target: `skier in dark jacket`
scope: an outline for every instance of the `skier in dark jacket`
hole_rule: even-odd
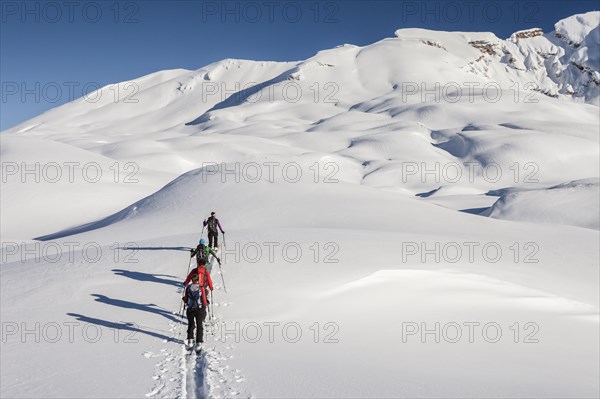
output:
[[[202,222],[204,227],[208,226],[208,231],[209,247],[214,248],[218,248],[218,232],[217,227],[222,232],[220,233],[225,234],[219,221],[216,217],[215,212],[211,212],[211,216],[207,219]],[[214,247],[213,245],[214,242]]]
[[[208,260],[209,255],[212,255],[220,264],[220,258],[216,254],[210,247],[206,246],[206,241],[200,238],[198,246],[194,249],[190,251],[190,257],[196,256],[197,267],[201,265],[200,264],[201,260],[205,264],[209,263]]]

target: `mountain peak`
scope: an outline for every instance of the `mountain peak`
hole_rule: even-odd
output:
[[[597,29],[600,23],[600,11],[594,11],[586,13],[574,15],[559,21],[555,24],[555,28],[554,35],[558,38],[566,42],[571,46],[576,48],[580,46],[590,34],[593,30]],[[600,44],[598,38],[598,34],[596,31],[596,43]]]

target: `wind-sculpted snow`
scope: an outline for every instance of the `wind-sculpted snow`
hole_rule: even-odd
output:
[[[566,183],[544,189],[538,189],[523,191],[515,191],[504,194],[497,201],[485,214],[493,218],[526,221],[542,223],[562,224],[600,230],[600,203],[598,178],[594,178]]]

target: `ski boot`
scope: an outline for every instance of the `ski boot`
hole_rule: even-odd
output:
[[[194,340],[192,339],[187,339],[185,345],[186,350],[191,351],[194,347]]]

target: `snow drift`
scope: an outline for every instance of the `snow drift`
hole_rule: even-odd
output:
[[[563,224],[599,230],[600,226],[600,199],[599,194],[600,190],[598,178],[581,180],[562,184],[545,189],[538,189],[505,193],[498,200],[486,213],[487,216],[500,219],[528,221],[539,223]]]

